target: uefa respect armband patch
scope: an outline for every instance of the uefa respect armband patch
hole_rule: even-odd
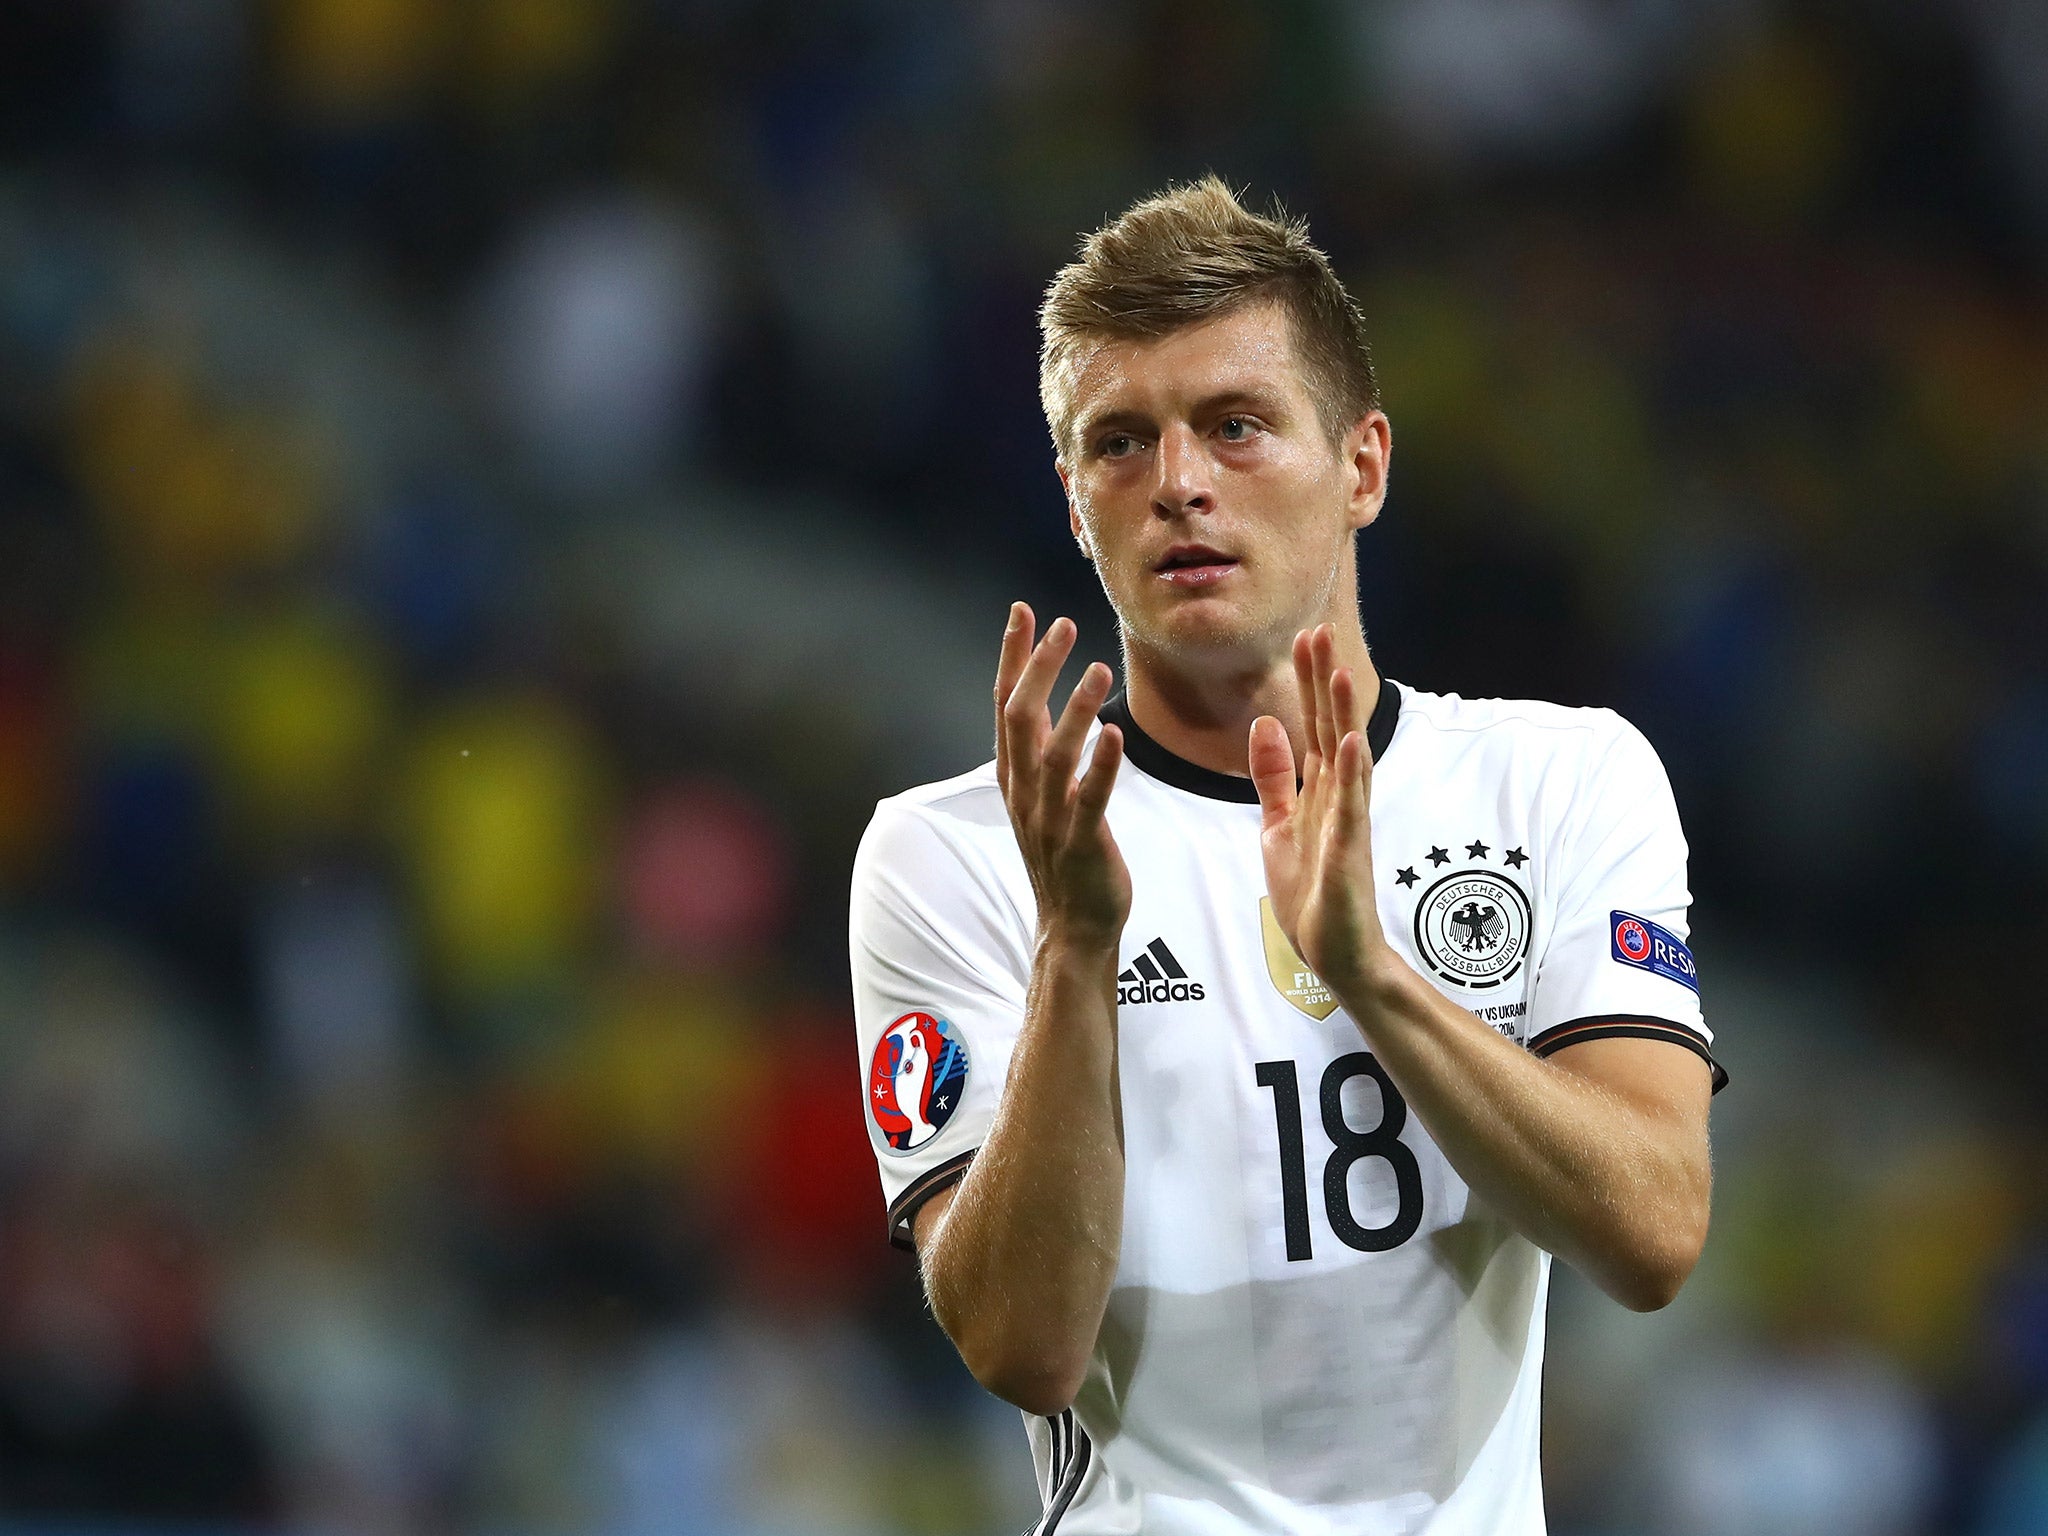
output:
[[[1698,992],[1699,985],[1694,957],[1685,942],[1658,924],[1626,912],[1611,912],[1611,954],[1616,962],[1664,977]]]

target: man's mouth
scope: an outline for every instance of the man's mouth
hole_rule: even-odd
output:
[[[1171,547],[1155,566],[1155,574],[1174,585],[1190,587],[1205,586],[1224,579],[1239,565],[1238,560],[1209,546],[1196,544],[1182,544]]]

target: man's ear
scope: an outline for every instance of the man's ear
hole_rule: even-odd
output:
[[[1384,413],[1375,408],[1359,419],[1347,435],[1344,444],[1345,462],[1353,477],[1348,506],[1350,527],[1360,530],[1376,520],[1384,504],[1391,456],[1390,424]]]

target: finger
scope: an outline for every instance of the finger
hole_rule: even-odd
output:
[[[1008,734],[1004,727],[1003,709],[1028,658],[1034,624],[1032,612],[1027,604],[1015,601],[1010,608],[1000,649],[998,671],[994,689],[996,720],[995,758],[999,785],[1007,787],[1009,774]]]
[[[1021,675],[1031,652],[1035,621],[1029,605],[1020,601],[1011,604],[1000,650],[998,672],[995,687],[995,701],[999,709],[1007,702]]]
[[[1077,837],[1088,834],[1102,823],[1113,790],[1119,764],[1122,759],[1123,737],[1118,726],[1105,725],[1098,735],[1089,767],[1080,779],[1075,796],[1073,831]]]
[[[1361,733],[1352,730],[1342,737],[1337,753],[1335,823],[1338,836],[1346,847],[1354,846],[1369,828],[1369,812],[1365,779],[1365,741]]]
[[[1342,735],[1359,729],[1356,682],[1352,668],[1341,668],[1334,671],[1331,680],[1331,694],[1337,731]]]
[[[1316,716],[1316,694],[1313,671],[1311,631],[1303,630],[1296,635],[1293,648],[1293,658],[1303,719],[1304,759],[1302,773],[1305,788],[1310,769],[1320,756],[1320,744]]]
[[[1069,699],[1042,755],[1043,774],[1040,786],[1041,805],[1049,814],[1065,806],[1074,785],[1074,776],[1087,731],[1110,692],[1111,671],[1104,663],[1094,662],[1087,667]]]
[[[1058,674],[1071,652],[1077,635],[1076,627],[1070,619],[1059,617],[1049,625],[1043,639],[1031,650],[1005,705],[1012,718],[1044,723],[1049,728],[1048,701]]]
[[[1334,762],[1341,733],[1337,726],[1331,689],[1331,677],[1334,670],[1334,636],[1330,625],[1317,627],[1312,643],[1313,671],[1316,693],[1319,745],[1325,756]]]
[[[1076,632],[1072,622],[1062,616],[1049,626],[1044,639],[1033,649],[1003,708],[1003,725],[1008,737],[1007,749],[1010,778],[1023,794],[1033,794],[1040,778],[1043,742],[1051,726],[1046,704],[1053,681],[1072,648]]]
[[[1249,741],[1249,767],[1262,811],[1262,830],[1270,830],[1287,823],[1294,813],[1297,793],[1293,750],[1284,728],[1277,719],[1263,714],[1252,723]]]

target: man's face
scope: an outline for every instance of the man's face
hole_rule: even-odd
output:
[[[1259,668],[1286,654],[1296,630],[1330,617],[1351,590],[1351,534],[1375,518],[1383,498],[1388,442],[1385,417],[1373,411],[1333,445],[1309,394],[1286,313],[1275,303],[1254,303],[1158,339],[1102,342],[1083,358],[1073,390],[1072,428],[1060,468],[1076,536],[1095,561],[1110,600],[1131,643],[1162,656]]]

